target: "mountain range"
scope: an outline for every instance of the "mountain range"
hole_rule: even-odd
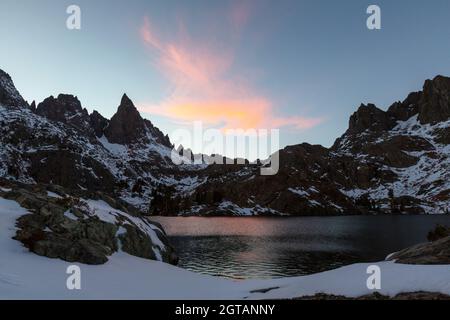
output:
[[[260,175],[261,162],[241,165],[191,164],[175,165],[170,158],[174,147],[169,138],[148,120],[143,118],[127,95],[123,95],[116,113],[108,120],[96,111],[89,113],[75,96],[66,94],[52,96],[37,104],[25,102],[8,74],[0,69],[0,177],[2,181],[27,185],[59,185],[69,194],[85,191],[98,191],[120,201],[131,210],[135,210],[147,215],[330,215],[353,214],[448,213],[450,206],[450,78],[438,76],[431,80],[426,80],[422,91],[410,93],[403,101],[394,102],[385,112],[372,104],[361,105],[350,118],[348,130],[329,148],[305,143],[286,147],[279,151],[280,166],[278,174],[271,176]]]

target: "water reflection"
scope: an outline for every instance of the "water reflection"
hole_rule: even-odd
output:
[[[322,217],[274,218],[248,218],[228,217],[212,218],[190,217],[157,217],[153,218],[163,225],[180,257],[180,266],[200,273],[233,278],[269,278],[310,274],[357,262],[381,261],[387,254],[426,240],[426,233],[438,223],[450,224],[450,216],[405,216],[349,217]]]

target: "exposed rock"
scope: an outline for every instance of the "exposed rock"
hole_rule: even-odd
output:
[[[76,189],[80,186],[84,186],[88,189],[93,190],[100,190],[113,192],[115,185],[115,179],[111,174],[108,169],[92,158],[84,157],[75,150],[66,150],[62,150],[37,152],[30,155],[30,166],[29,173],[35,180],[44,183],[53,183],[67,187],[67,188]]]
[[[111,143],[122,144],[126,144],[135,143],[146,137],[146,125],[132,101],[124,94],[122,98],[116,114],[112,117],[108,127],[105,129],[105,135]]]
[[[298,298],[295,300],[450,300],[450,296],[441,293],[425,292],[408,292],[404,293],[401,293],[393,297],[382,295],[378,293],[374,293],[369,295],[362,296],[357,298],[351,298],[343,296],[334,295],[326,294],[317,294],[313,296],[307,296]]]
[[[8,107],[16,107],[20,108],[23,107],[27,107],[28,105],[22,97],[15,87],[13,82],[9,74],[0,69],[0,105]]]
[[[419,244],[415,246],[402,250],[393,254],[389,255],[387,259],[394,261],[397,263],[406,264],[434,265],[441,265],[450,264],[450,237],[446,237],[435,241],[427,243]]]
[[[439,128],[435,130],[434,134],[435,138],[436,136],[435,141],[438,143],[446,145],[450,144],[450,127],[445,127],[447,128]]]
[[[179,260],[168,242],[165,234],[160,225],[151,223],[143,217],[127,211],[121,204],[110,198],[108,199],[110,206],[116,210],[114,213],[106,212],[97,215],[84,200],[68,195],[68,191],[56,186],[56,190],[62,195],[47,195],[47,187],[41,185],[20,187],[12,184],[12,190],[0,192],[0,196],[16,201],[32,213],[22,216],[17,221],[18,229],[14,238],[22,243],[31,251],[37,254],[51,258],[57,258],[71,262],[78,262],[88,264],[102,264],[108,261],[108,257],[119,249],[119,243],[123,250],[129,254],[148,259],[159,260],[174,264]],[[97,194],[97,198],[104,199],[108,198],[101,194]],[[157,240],[164,244],[163,248],[153,241]],[[153,230],[150,235],[146,230]]]
[[[277,215],[281,214],[304,215],[431,213],[450,212],[450,147],[450,123],[448,115],[449,78],[440,76],[426,82],[423,91],[410,93],[404,101],[393,103],[386,112],[372,104],[362,105],[351,117],[348,130],[329,148],[304,144],[287,147],[280,151],[280,168],[275,176],[261,176],[260,169],[269,165],[266,160],[260,159],[252,163],[244,159],[240,165],[233,158],[228,165],[212,164],[213,155],[189,155],[199,160],[200,164],[175,165],[171,159],[172,144],[168,138],[148,120],[143,119],[129,98],[124,94],[117,112],[109,122],[96,111],[89,115],[75,96],[60,95],[56,98],[50,97],[40,104],[35,113],[29,108],[0,108],[0,177],[28,184],[59,184],[73,194],[79,191],[102,192],[105,198],[120,199],[127,203],[123,207],[130,211],[135,209],[150,214],[175,215]],[[9,96],[17,97],[17,92],[8,76],[3,75],[3,88],[8,88]],[[51,209],[43,206],[42,213],[48,215]],[[20,106],[20,99],[13,99]]]
[[[87,110],[82,108],[81,104],[77,97],[72,95],[64,94],[60,94],[56,99],[52,96],[46,98],[43,102],[39,103],[36,109],[36,113],[49,119],[53,121],[58,121],[64,123],[69,124],[81,130],[89,131],[89,118]]]
[[[430,241],[435,241],[448,237],[450,237],[450,227],[447,227],[440,224],[438,224],[435,228],[428,233],[427,238]]]
[[[377,108],[375,105],[371,104],[366,105],[362,104],[357,111],[350,117],[348,133],[353,134],[362,132],[366,130],[375,131],[384,131],[392,129],[395,123],[395,119],[389,116],[389,114]]]
[[[409,94],[407,98],[402,102],[397,102],[390,106],[387,113],[396,119],[401,121],[405,121],[413,116],[418,113],[418,104],[422,96],[422,92],[414,92]]]
[[[450,78],[441,76],[437,76],[432,80],[427,80],[424,85],[423,90],[423,95],[419,102],[419,116],[418,118],[422,124],[429,123],[435,123],[448,120],[450,117]]]
[[[36,101],[35,103],[34,99],[30,105],[30,110],[33,112],[37,111],[36,110]]]
[[[104,130],[108,127],[109,121],[101,115],[101,114],[94,110],[89,116],[91,127],[93,128],[95,135],[99,138],[103,136],[104,132]]]

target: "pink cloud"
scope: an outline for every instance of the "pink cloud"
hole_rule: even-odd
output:
[[[250,3],[247,1],[240,1],[233,3],[233,4],[230,11],[230,17],[231,23],[233,27],[239,30],[244,27],[247,23],[249,19],[251,10]]]
[[[175,121],[193,121],[200,120],[212,125],[221,125],[223,129],[275,128],[289,126],[299,129],[308,129],[320,123],[322,119],[316,118],[290,117],[289,118],[277,117],[273,116],[273,102],[268,98],[254,90],[251,86],[233,73],[234,53],[230,50],[224,50],[207,43],[200,43],[191,40],[185,28],[181,27],[179,32],[174,39],[163,40],[158,36],[147,17],[146,16],[140,31],[141,39],[152,54],[156,54],[156,66],[169,81],[174,89],[171,95],[159,103],[155,104],[145,104],[138,106],[141,111],[165,116]],[[247,21],[249,12],[248,6],[239,6],[234,8],[231,14],[233,23],[240,27]]]

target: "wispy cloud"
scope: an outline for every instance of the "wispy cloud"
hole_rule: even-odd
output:
[[[145,17],[140,31],[141,39],[152,55],[156,55],[156,66],[160,71],[170,82],[173,88],[171,95],[159,103],[155,104],[140,104],[139,109],[144,112],[162,115],[176,121],[192,121],[201,120],[211,125],[219,126],[223,129],[236,128],[248,129],[253,128],[274,128],[290,126],[300,129],[305,129],[313,127],[321,122],[321,118],[288,117],[284,118],[274,116],[274,104],[269,98],[258,92],[243,78],[241,73],[237,74],[233,69],[234,55],[232,43],[228,46],[226,51],[223,47],[215,46],[211,42],[205,43],[192,40],[181,22],[179,31],[173,39],[162,39],[147,16]],[[244,2],[233,7],[230,13],[230,29],[236,33],[246,24],[249,18],[250,9]]]

